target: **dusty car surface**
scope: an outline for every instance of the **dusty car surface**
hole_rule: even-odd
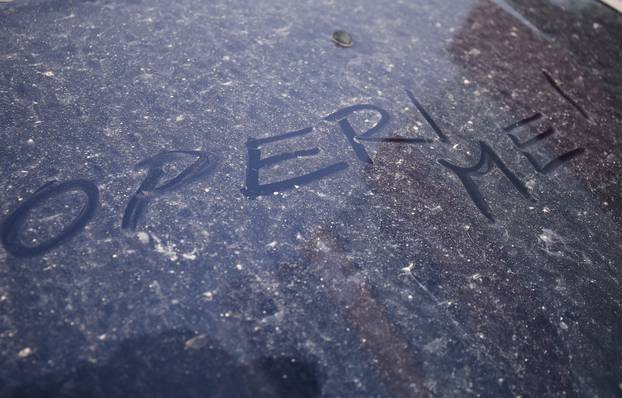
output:
[[[313,1],[14,0],[0,2],[0,397],[505,397],[620,396],[622,392],[622,245],[622,17],[612,0],[608,5],[593,0]]]

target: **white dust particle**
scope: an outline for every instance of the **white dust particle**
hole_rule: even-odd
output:
[[[208,343],[208,339],[206,335],[205,334],[201,334],[194,337],[190,339],[185,342],[185,348],[188,349],[199,349],[203,347]]]
[[[482,278],[482,277],[480,273],[476,273],[472,275],[469,277],[473,280],[481,280]]]
[[[146,244],[148,244],[150,240],[149,235],[148,233],[141,231],[137,233],[137,235],[141,243]]]
[[[26,358],[32,354],[33,352],[33,351],[30,347],[26,347],[19,351],[18,356],[20,358]]]
[[[330,251],[330,247],[323,242],[322,240],[318,239],[316,244],[318,249],[322,252],[326,253]]]
[[[550,243],[554,243],[560,240],[559,234],[558,236],[552,229],[542,228],[542,233],[538,236],[540,240],[546,244]]]
[[[436,338],[424,346],[424,350],[430,353],[436,353],[446,348],[447,342],[445,339],[441,338]]]
[[[168,245],[162,244],[162,242],[157,236],[153,235],[153,239],[154,239],[156,243],[155,247],[155,251],[162,254],[166,256],[172,261],[177,261],[178,259],[178,255],[175,249],[176,244],[172,244]]]
[[[410,262],[408,266],[401,268],[401,271],[399,275],[412,275],[412,271],[415,266],[415,264],[414,262]]]
[[[182,253],[182,257],[187,260],[195,260],[197,259],[196,250],[195,248],[192,252],[188,253]]]

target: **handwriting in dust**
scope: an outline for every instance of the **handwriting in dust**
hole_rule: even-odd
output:
[[[97,210],[99,202],[99,190],[94,182],[82,179],[47,182],[21,203],[4,220],[1,230],[1,242],[7,252],[16,257],[28,257],[39,256],[57,247],[79,233],[90,222]],[[135,231],[144,217],[150,202],[185,185],[205,182],[217,167],[218,163],[215,156],[206,151],[186,150],[175,150],[161,152],[138,163],[135,169],[146,170],[146,176],[128,202],[121,221],[121,229]],[[391,119],[391,113],[373,104],[358,104],[340,109],[323,118],[325,122],[336,123],[358,162],[373,164],[365,144],[379,142],[400,145],[420,145],[437,141],[444,145],[451,144],[451,137],[442,130],[431,115],[410,90],[406,89],[404,93],[433,132],[430,136],[417,137],[387,136],[384,131]],[[298,138],[311,133],[314,127],[306,128],[265,138],[248,138],[246,142],[247,160],[244,187],[240,190],[248,200],[298,188],[332,176],[350,167],[347,161],[338,161],[302,175],[273,182],[261,183],[259,173],[261,168],[268,168],[282,162],[317,155],[320,151],[319,147],[307,148],[262,158],[261,149],[264,145]],[[526,185],[487,142],[478,140],[479,158],[471,164],[463,165],[456,164],[447,159],[437,159],[439,166],[444,167],[459,179],[473,204],[485,218],[494,223],[495,217],[478,186],[478,180],[496,168],[506,177],[519,195],[530,201],[535,201]],[[537,111],[503,128],[501,133],[506,134],[516,150],[524,157],[537,173],[546,175],[585,152],[584,148],[571,149],[551,159],[539,159],[531,149],[559,132],[547,120],[545,115]],[[20,238],[20,233],[33,210],[50,199],[67,192],[82,192],[87,199],[75,218],[58,233],[34,245],[25,245]],[[590,121],[590,116],[570,95],[566,93],[547,71],[542,71],[546,82],[570,105],[584,118]],[[356,131],[349,118],[360,112],[374,113],[379,118],[377,122],[364,132]],[[163,181],[166,166],[194,158],[191,164],[173,178]],[[535,124],[548,126],[535,135],[525,137],[526,127]]]

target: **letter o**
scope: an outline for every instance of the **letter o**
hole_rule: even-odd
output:
[[[30,257],[40,255],[56,247],[66,240],[74,236],[87,225],[94,215],[98,204],[99,194],[97,186],[91,181],[80,179],[75,179],[62,182],[53,181],[44,185],[15,209],[6,219],[2,225],[1,234],[1,242],[5,249],[11,254],[17,257]],[[39,205],[52,197],[68,191],[82,191],[86,196],[87,200],[77,217],[58,234],[34,246],[27,246],[19,241],[19,234],[31,211]]]

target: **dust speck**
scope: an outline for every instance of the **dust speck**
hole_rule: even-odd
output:
[[[141,243],[146,244],[148,244],[150,240],[149,235],[148,233],[141,231],[137,233],[137,235]]]
[[[26,358],[32,354],[33,352],[32,348],[28,347],[26,347],[19,351],[18,356],[20,358]]]
[[[203,347],[208,343],[208,339],[206,335],[205,334],[201,334],[194,337],[190,339],[185,342],[185,348],[188,349],[199,349]]]

